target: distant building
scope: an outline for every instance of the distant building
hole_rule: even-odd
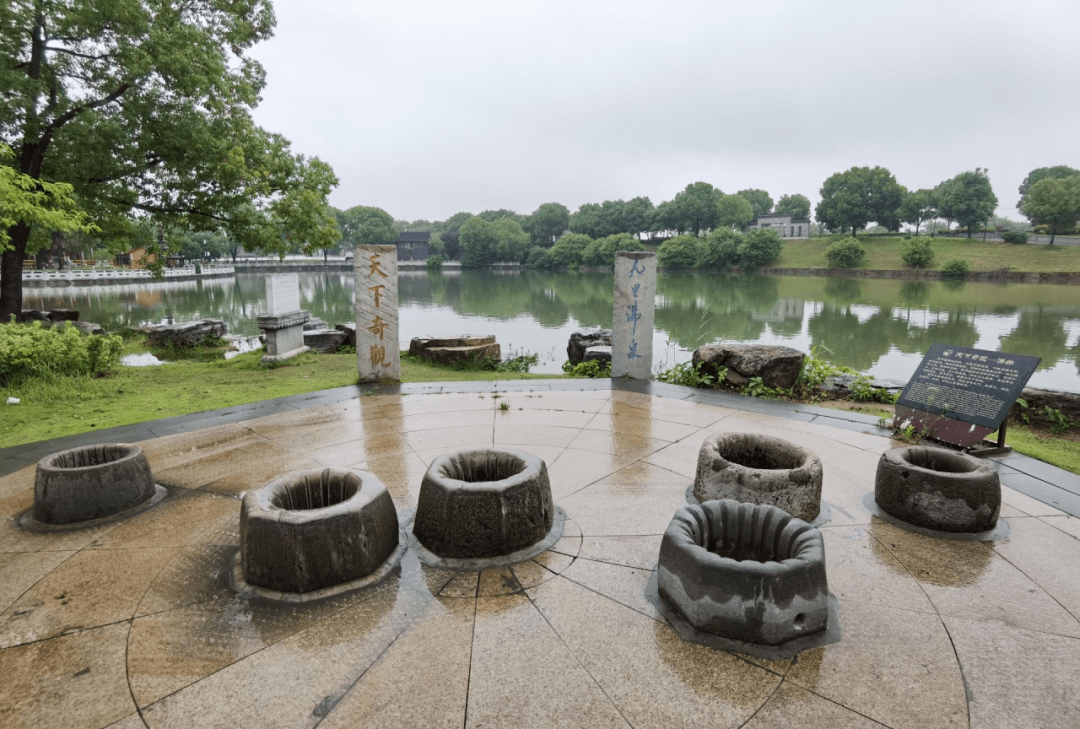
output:
[[[398,260],[402,261],[411,260],[426,260],[430,254],[430,241],[431,235],[430,231],[420,231],[418,232],[400,232],[396,242]]]
[[[788,214],[778,213],[759,216],[750,224],[749,229],[773,229],[783,238],[808,238],[810,231],[810,219],[806,217],[793,217]]]

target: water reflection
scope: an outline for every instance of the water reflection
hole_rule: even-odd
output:
[[[755,341],[788,345],[806,351],[821,346],[831,360],[880,376],[907,379],[930,344],[937,342],[1033,355],[1043,359],[1031,385],[1080,393],[1080,300],[1074,287],[1028,284],[965,283],[953,287],[942,282],[800,277],[743,276],[697,273],[663,273],[658,281],[656,364],[686,361],[695,347],[718,340]],[[479,272],[441,273],[403,272],[399,278],[403,342],[414,336],[466,332],[495,334],[505,348],[555,354],[540,371],[558,372],[570,331],[584,327],[609,327],[612,319],[612,273]],[[257,336],[256,315],[266,307],[263,275],[245,274],[230,278],[117,286],[26,290],[26,308],[76,308],[87,321],[136,325],[212,317],[224,319],[231,333]],[[353,319],[353,275],[349,272],[299,273],[302,307],[331,324]]]

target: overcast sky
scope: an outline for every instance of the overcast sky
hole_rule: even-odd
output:
[[[1017,187],[1032,168],[1061,164],[1080,168],[1080,41],[1080,2],[913,1],[680,3],[638,2],[362,2],[355,0],[274,0],[278,22],[275,37],[253,50],[268,72],[263,103],[254,111],[257,123],[292,140],[294,151],[330,162],[341,181],[330,200],[337,207],[377,205],[398,219],[442,220],[457,212],[505,208],[528,214],[545,202],[561,202],[573,211],[583,203],[646,195],[659,204],[698,179],[729,193],[756,186],[774,196],[800,192],[817,204],[821,185],[830,174],[856,166],[886,166],[909,190],[930,187],[967,169],[988,168],[1001,213],[1016,218]]]

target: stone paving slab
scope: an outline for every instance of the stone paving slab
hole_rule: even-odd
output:
[[[420,383],[373,390],[350,387],[47,441],[0,451],[0,580],[0,726],[314,726],[427,726],[841,727],[1067,726],[1080,711],[1080,621],[1080,521],[1031,497],[1076,514],[1071,475],[1013,454],[994,461],[1002,477],[1010,537],[994,542],[951,542],[911,533],[876,518],[861,505],[872,486],[878,453],[892,444],[875,424],[847,414],[649,382],[551,380],[504,383]],[[375,586],[309,603],[280,603],[237,592],[226,577],[238,550],[239,494],[271,477],[324,460],[372,471],[386,484],[406,524],[428,462],[457,444],[489,446],[508,441],[547,460],[556,504],[567,513],[562,537],[549,550],[514,566],[458,572],[426,565],[409,549],[397,569]],[[777,434],[818,452],[824,466],[823,498],[832,506],[832,520],[823,525],[828,575],[843,631],[840,643],[801,652],[797,659],[770,660],[684,642],[645,596],[662,532],[685,498],[697,449],[708,434],[740,429]],[[170,498],[123,522],[54,534],[28,534],[12,518],[30,507],[37,456],[87,442],[140,441],[152,464],[172,483]]]

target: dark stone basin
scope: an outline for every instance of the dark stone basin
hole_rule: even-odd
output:
[[[124,444],[101,444],[62,451],[43,458],[37,465],[32,515],[34,519],[45,524],[69,524],[106,517],[134,507],[150,499],[156,492],[149,463],[139,446]]]
[[[399,528],[396,510],[386,487],[369,472],[326,468],[292,473],[245,494],[240,515],[241,562],[244,579],[250,584],[286,593],[305,593],[356,580],[376,570],[398,547]]]
[[[990,464],[974,457],[942,448],[925,446],[909,446],[886,451],[879,460],[875,482],[875,499],[878,506],[888,514],[902,521],[916,526],[948,532],[984,532],[996,527],[1001,503],[1001,490],[998,475]]]
[[[413,531],[418,540],[439,557],[460,558],[480,558],[507,555],[541,541],[552,527],[555,512],[546,465],[543,460],[524,452],[508,449],[475,449],[440,456],[433,461],[422,481]]]
[[[718,434],[705,440],[700,450],[693,493],[700,502],[721,499],[731,499],[739,502],[775,506],[798,518],[810,522],[820,513],[823,472],[821,461],[812,451],[776,437],[750,433]]]
[[[824,547],[821,532],[775,507],[720,500],[679,508],[662,538],[658,571],[658,588],[660,596],[697,630],[741,641],[772,646],[827,630],[829,612]]]

